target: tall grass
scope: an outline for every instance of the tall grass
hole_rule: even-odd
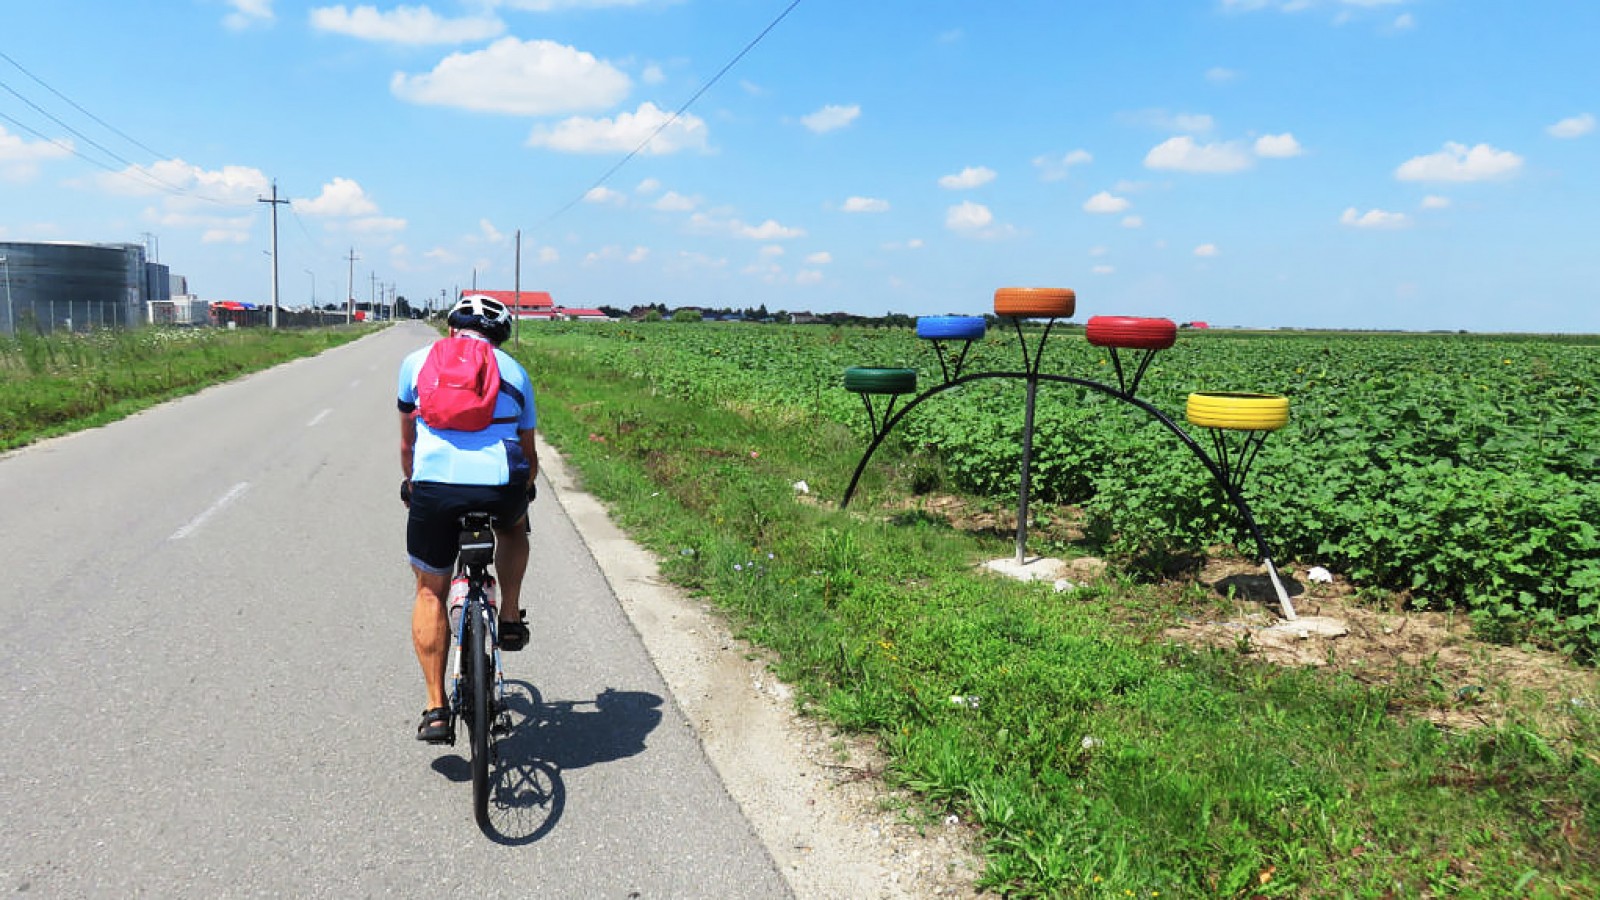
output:
[[[108,422],[177,396],[190,393],[217,382],[344,343],[371,330],[364,327],[302,330],[148,328],[40,335],[25,329],[12,339],[0,339],[0,450],[12,449],[45,437]]]
[[[1600,727],[1591,696],[1545,698],[1543,710],[1510,703],[1495,716],[1503,725],[1464,732],[1434,726],[1413,711],[1468,702],[1419,673],[1398,671],[1375,686],[1321,671],[1275,668],[1231,651],[1190,648],[1161,639],[1160,630],[1180,617],[1224,614],[1222,600],[1205,592],[1113,582],[1068,593],[977,574],[974,563],[1011,552],[1004,537],[966,534],[890,502],[921,475],[914,449],[891,447],[874,462],[864,500],[841,512],[836,502],[862,446],[859,434],[803,409],[692,401],[673,387],[686,375],[653,353],[654,367],[622,371],[586,352],[585,332],[527,330],[519,351],[538,384],[542,428],[629,531],[658,554],[670,579],[722,606],[749,639],[776,651],[778,674],[795,686],[804,708],[845,728],[874,735],[893,760],[890,778],[920,794],[930,811],[955,813],[978,827],[987,854],[984,887],[1015,897],[1555,897],[1600,895]],[[766,378],[796,378],[776,366]]]

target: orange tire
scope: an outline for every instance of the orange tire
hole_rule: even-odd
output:
[[[999,288],[994,293],[994,310],[997,315],[1036,318],[1057,318],[1070,317],[1075,311],[1075,292],[1070,289],[1046,288]]]
[[[1283,427],[1288,422],[1289,400],[1281,395],[1251,393],[1199,392],[1188,395],[1185,415],[1189,422],[1200,427],[1256,431],[1272,431]]]

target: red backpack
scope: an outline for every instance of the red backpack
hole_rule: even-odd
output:
[[[494,412],[501,385],[500,373],[493,347],[489,342],[465,337],[447,337],[434,342],[418,374],[418,412],[429,427],[436,430],[481,431],[495,421]]]

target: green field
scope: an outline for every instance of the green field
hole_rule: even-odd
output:
[[[1600,636],[1600,346],[1583,339],[1321,334],[1301,335],[1186,333],[1175,347],[1157,355],[1139,395],[1182,422],[1185,397],[1192,391],[1255,391],[1285,394],[1291,401],[1291,423],[1268,440],[1245,492],[1278,557],[1320,563],[1372,588],[1403,593],[1414,609],[1454,609],[1472,615],[1486,636],[1592,654]],[[1078,506],[1112,553],[1158,565],[1201,547],[1240,542],[1239,522],[1206,471],[1167,431],[1143,412],[1092,392],[1047,383],[1040,391],[1031,490],[1041,501]],[[941,378],[933,351],[908,330],[816,330],[742,325],[676,329],[623,325],[585,330],[585,354],[641,386],[698,403],[739,407],[781,418],[805,418],[851,429],[864,449],[868,423],[859,398],[840,388],[843,369],[855,365],[917,367],[925,389]],[[927,474],[913,489],[947,488],[1007,502],[1017,493],[1023,390],[1020,381],[968,385],[920,406],[895,434],[901,449],[921,453]],[[1116,383],[1106,351],[1089,345],[1079,333],[1051,336],[1044,371]],[[966,371],[1023,369],[1014,334],[995,328],[967,359]],[[822,483],[836,498],[845,485]]]
[[[1001,510],[1015,499],[1022,386],[1014,382],[974,383],[919,406],[878,456],[847,512],[837,504],[869,436],[861,399],[842,389],[842,370],[854,365],[917,367],[925,388],[939,379],[930,350],[906,331],[659,323],[527,328],[519,350],[540,389],[541,426],[630,532],[660,555],[669,578],[719,603],[753,642],[775,650],[779,675],[797,686],[804,707],[842,727],[874,735],[891,757],[890,780],[915,792],[931,815],[953,812],[980,828],[987,888],[1012,896],[1562,897],[1600,893],[1600,732],[1591,672],[1555,688],[1488,679],[1430,658],[1354,670],[1277,668],[1246,651],[1186,646],[1163,635],[1175,623],[1236,615],[1236,605],[1192,582],[1150,575],[1150,563],[1237,540],[1237,524],[1192,456],[1138,410],[1058,385],[1041,391],[1035,488],[1050,516],[1081,509],[1087,536],[1035,551],[1108,554],[1129,575],[1063,593],[975,574],[974,563],[1011,552],[1007,535],[951,528],[931,499],[954,495]],[[1275,391],[1292,397],[1291,425],[1271,438],[1248,494],[1283,559],[1318,562],[1360,578],[1375,606],[1404,612],[1426,605],[1475,613],[1484,638],[1554,646],[1582,661],[1592,656],[1595,563],[1595,348],[1577,342],[1436,337],[1205,335],[1186,335],[1154,365],[1140,394],[1179,418],[1189,390]],[[1107,357],[1077,334],[1051,337],[1046,372],[1109,373]],[[998,332],[973,350],[967,369],[1021,369],[1013,340]],[[1466,718],[1481,728],[1433,725]]]

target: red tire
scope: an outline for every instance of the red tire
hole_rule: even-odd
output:
[[[1044,288],[1002,288],[996,290],[994,296],[994,307],[996,315],[1033,318],[1062,318],[1072,316],[1075,310],[1075,292],[1070,289]]]
[[[1170,348],[1174,345],[1177,334],[1177,326],[1172,320],[1161,318],[1114,316],[1094,316],[1087,321],[1086,332],[1087,341],[1095,346],[1130,349],[1159,350]]]

